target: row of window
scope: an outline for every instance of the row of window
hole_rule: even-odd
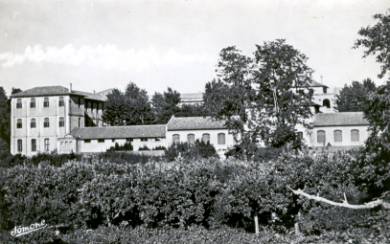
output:
[[[321,144],[325,144],[326,142],[326,134],[324,130],[318,130],[317,133],[317,143]],[[333,136],[334,142],[336,142],[341,143],[343,140],[343,134],[342,130],[334,130],[333,132]],[[359,142],[360,140],[360,133],[358,129],[352,129],[351,132],[351,141],[354,142]]]
[[[30,108],[35,108],[36,106],[36,100],[33,96],[31,99],[30,97]],[[49,97],[44,97],[43,107],[49,107],[50,103],[49,102]],[[18,108],[19,109],[23,107],[22,103],[22,99],[20,98],[17,99],[16,108]],[[62,97],[59,97],[58,105],[59,107],[63,107],[64,105],[64,97],[60,96]]]
[[[222,145],[226,144],[226,138],[225,133],[218,133],[217,137],[217,141],[218,145]],[[194,144],[195,142],[195,134],[191,133],[189,134],[187,134],[187,142],[190,144]],[[208,133],[203,133],[202,136],[202,141],[205,143],[210,143],[210,134]],[[173,135],[172,136],[172,140],[174,144],[180,143],[180,136],[179,134],[175,134]]]
[[[44,118],[43,127],[45,128],[49,128],[50,126],[50,119],[48,118]],[[30,128],[35,128],[37,127],[37,123],[35,118],[31,118],[33,119],[30,119]],[[23,126],[22,119],[17,119],[16,126],[17,129],[21,129]],[[58,122],[59,127],[64,127],[65,123],[64,117],[59,117],[59,122]]]
[[[140,138],[140,141],[145,142],[149,141],[150,140],[148,139],[153,140],[157,142],[161,140],[158,138]],[[104,143],[106,139],[97,139],[97,142],[100,143]],[[91,139],[84,139],[84,143],[91,143]],[[128,138],[127,137],[126,142],[132,142],[133,140],[133,138]],[[111,139],[112,142],[114,142],[117,140],[115,139]]]
[[[36,152],[37,150],[37,139],[31,139],[30,144],[31,142],[31,152]],[[49,138],[45,138],[44,141],[44,150],[45,152],[49,152],[50,148],[50,142]],[[20,153],[23,151],[23,143],[22,139],[18,139],[17,142],[17,152]]]

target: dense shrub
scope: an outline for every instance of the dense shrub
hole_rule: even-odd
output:
[[[11,155],[9,154],[4,157],[1,157],[0,166],[6,168],[24,164],[29,165],[37,165],[42,162],[46,162],[48,164],[55,166],[60,166],[69,161],[76,160],[80,160],[82,156],[71,153],[73,154],[38,154],[34,156],[29,158],[18,154],[16,155]]]
[[[205,142],[197,140],[194,144],[186,143],[179,143],[173,144],[166,150],[165,151],[165,157],[170,161],[174,160],[180,156],[180,157],[190,159],[198,159],[203,158],[218,157],[218,156],[215,149],[213,145],[208,142],[205,143]]]
[[[133,146],[132,146],[131,142],[126,142],[126,143],[120,146],[118,143],[115,143],[115,145],[107,150],[108,151],[112,152],[115,151],[131,151],[133,150]]]
[[[335,230],[347,232],[354,228],[365,228],[374,232],[379,229],[385,230],[390,222],[384,213],[375,209],[368,211],[348,211],[297,197],[287,187],[299,189],[337,201],[342,201],[344,192],[350,203],[361,203],[367,194],[356,185],[356,179],[353,173],[356,169],[354,158],[348,154],[320,155],[315,158],[306,156],[294,156],[282,154],[276,161],[259,163],[235,160],[220,161],[216,159],[191,160],[185,159],[168,162],[160,160],[142,163],[129,163],[125,160],[128,155],[109,152],[105,158],[100,155],[84,162],[70,162],[58,167],[44,163],[37,165],[22,165],[0,171],[0,182],[3,201],[0,207],[3,229],[18,225],[28,225],[45,219],[50,225],[63,224],[68,225],[67,231],[83,228],[97,228],[101,226],[114,226],[129,225],[133,227],[142,226],[161,229],[168,227],[187,229],[196,226],[212,229],[229,227],[254,232],[254,216],[258,216],[261,226],[271,226],[286,234],[297,221],[306,235],[319,235],[325,231],[331,232]]]

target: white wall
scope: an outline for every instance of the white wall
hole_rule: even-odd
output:
[[[21,154],[29,156],[32,156],[40,152],[45,152],[44,147],[44,139],[49,138],[49,153],[57,149],[57,143],[56,139],[59,137],[63,137],[65,134],[70,132],[68,124],[68,110],[67,105],[69,102],[69,96],[64,96],[64,107],[58,107],[59,96],[49,96],[49,107],[43,107],[44,97],[35,97],[35,101],[36,105],[35,108],[30,108],[31,97],[26,97],[20,98],[22,102],[22,108],[16,108],[18,98],[12,98],[11,101],[11,154],[17,154],[17,140],[19,139],[23,141],[23,149]],[[31,149],[31,139],[37,139],[37,151],[32,153]],[[59,127],[59,121],[60,117],[64,117],[65,127]],[[36,122],[36,128],[30,128],[30,123],[32,118],[35,118]],[[43,124],[45,118],[49,118],[49,128],[44,128]],[[16,128],[17,119],[22,119],[22,128]]]
[[[80,153],[91,153],[104,152],[108,150],[109,148],[114,147],[116,143],[120,146],[122,146],[126,143],[126,139],[115,139],[113,142],[113,139],[105,139],[104,142],[100,142],[96,139],[93,139],[89,142],[85,142],[85,140],[77,140],[77,148],[78,146],[77,152]],[[131,142],[131,143],[133,147],[133,151],[138,151],[140,147],[142,147],[146,146],[151,150],[159,146],[163,146],[166,147],[166,142],[165,138],[157,138],[160,140],[156,142],[155,138],[148,138],[147,141],[143,141],[142,142],[140,138],[134,138]]]
[[[342,147],[363,146],[369,135],[368,128],[368,126],[332,126],[328,127],[316,127],[312,129],[312,132],[310,136],[310,142],[309,146],[316,147],[320,147],[325,146],[322,144],[317,142],[317,133],[320,129],[321,130],[325,131],[326,140],[325,145],[326,146],[329,142],[331,146],[340,147]],[[360,137],[358,142],[355,142],[351,141],[351,130],[352,130],[355,129],[359,130]],[[337,130],[341,130],[342,132],[342,142],[335,142],[334,139],[334,131]]]
[[[230,148],[234,146],[234,139],[233,134],[229,133],[230,132],[226,129],[218,129],[214,130],[185,130],[171,131],[167,131],[166,136],[167,143],[168,147],[172,145],[173,141],[173,135],[176,134],[180,135],[180,142],[187,142],[187,135],[190,134],[194,134],[195,136],[195,140],[197,140],[201,141],[202,140],[202,136],[205,132],[206,133],[210,134],[210,144],[212,144],[215,148],[217,152],[220,156],[223,156],[226,151]],[[218,134],[220,133],[225,133],[225,144],[221,145],[218,144]]]

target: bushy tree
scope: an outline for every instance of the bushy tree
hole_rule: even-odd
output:
[[[178,113],[179,109],[178,105],[180,102],[180,93],[179,93],[171,88],[168,88],[167,91],[162,94],[160,93],[155,93],[152,98],[152,102],[153,110],[155,118],[154,122],[164,124],[162,123],[167,123],[171,116]]]
[[[206,111],[214,117],[227,119],[227,127],[235,133],[240,133],[243,146],[241,151],[245,154],[251,154],[251,149],[244,146],[257,143],[260,138],[269,147],[284,147],[287,143],[299,148],[300,140],[295,129],[297,124],[306,125],[304,121],[311,115],[310,110],[312,95],[308,88],[312,80],[312,69],[306,65],[307,57],[284,40],[276,40],[270,42],[266,42],[262,45],[257,45],[253,58],[245,56],[234,46],[222,49],[220,55],[216,71],[217,79],[207,83],[204,98]]]
[[[375,25],[361,28],[359,31],[360,38],[356,41],[354,47],[357,48],[364,48],[364,57],[372,55],[376,57],[376,61],[381,64],[381,71],[378,76],[381,78],[385,76],[390,70],[390,54],[389,50],[390,30],[390,9],[384,14],[376,14],[373,16],[376,21]]]
[[[375,91],[376,87],[375,83],[370,79],[366,79],[361,83],[357,81],[353,81],[350,86],[346,85],[343,88],[340,92],[336,97],[337,98],[336,103],[337,110],[340,112],[363,111],[366,105],[368,97],[371,92]]]
[[[129,83],[124,93],[117,89],[114,89],[111,94],[108,95],[103,116],[103,120],[107,123],[111,125],[127,125],[148,124],[153,121],[153,115],[151,105],[146,91],[138,87],[133,83]]]
[[[10,102],[7,96],[3,87],[0,87],[0,135],[0,139],[4,141],[7,145],[9,143],[10,137]],[[1,146],[4,147],[4,145]]]

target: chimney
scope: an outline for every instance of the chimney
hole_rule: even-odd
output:
[[[72,83],[70,82],[69,88],[69,92],[72,92]]]

